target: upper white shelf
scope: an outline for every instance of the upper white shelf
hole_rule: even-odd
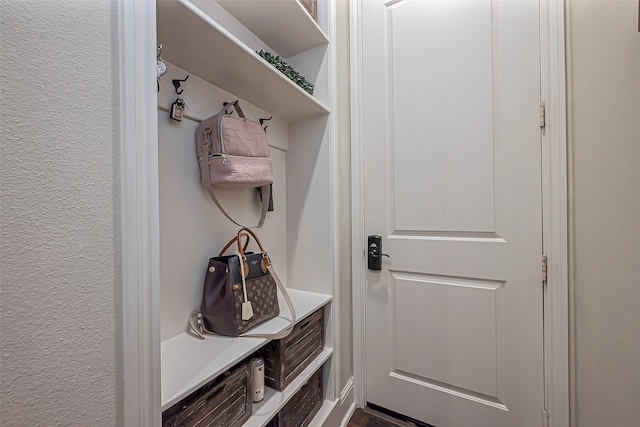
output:
[[[192,4],[188,0],[157,1],[157,43],[163,45],[162,54],[163,58],[209,82],[264,110],[285,120],[290,121],[329,113],[327,108],[260,57],[214,20]]]
[[[304,8],[298,0],[218,0],[219,4],[283,58],[287,58],[324,44],[328,44],[329,40],[323,31]]]
[[[174,404],[231,367],[267,343],[268,339],[260,338],[239,338],[207,335],[204,341],[189,335],[185,332],[162,342],[161,347],[161,403],[163,412]],[[292,289],[287,289],[296,311],[297,321],[301,321],[319,308],[331,301],[331,296]],[[252,329],[251,333],[264,334],[281,332],[288,326],[289,322],[281,317],[270,320]],[[288,316],[288,309],[281,304],[281,316]]]

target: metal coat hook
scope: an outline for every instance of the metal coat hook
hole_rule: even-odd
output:
[[[263,118],[258,119],[261,126],[263,125],[265,121],[269,121],[274,117],[272,116],[267,119]],[[263,128],[266,132],[266,130],[268,126],[264,126]]]
[[[230,104],[234,104],[238,102],[237,100],[233,102],[223,102],[223,107],[225,107]],[[233,110],[230,112],[225,109],[225,114],[232,114],[233,112]]]
[[[173,79],[172,82],[174,86],[177,95],[178,94],[179,95],[183,93],[183,89],[180,89],[180,84],[187,81],[189,77],[189,75],[188,75],[183,79]]]

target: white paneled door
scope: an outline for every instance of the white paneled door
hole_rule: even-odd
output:
[[[362,98],[365,176],[365,232],[382,236],[384,257],[382,271],[367,271],[366,296],[366,401],[439,427],[538,427],[543,421],[543,298],[541,276],[542,235],[539,24],[539,2],[527,0],[362,0]]]

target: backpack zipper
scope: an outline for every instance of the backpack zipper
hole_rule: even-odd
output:
[[[221,125],[222,119],[227,115],[225,114],[223,115],[221,115],[218,119],[218,137],[220,149],[220,152],[223,153],[224,151],[222,141],[222,136]],[[226,159],[225,162],[223,163],[226,163]]]
[[[226,164],[226,154],[222,153],[213,153],[209,158],[209,159],[216,158],[222,158],[223,162],[223,164]]]
[[[214,153],[209,156],[209,159],[217,158],[221,158],[223,160],[223,164],[226,164],[226,159],[227,157],[236,158],[247,158],[247,156],[243,156],[231,155],[223,153]],[[251,159],[256,160],[267,160],[271,161],[271,157],[250,157]]]

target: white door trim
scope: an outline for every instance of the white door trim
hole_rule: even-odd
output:
[[[159,256],[159,214],[157,129],[155,68],[156,56],[156,17],[154,1],[118,0],[118,35],[120,115],[120,240],[120,257],[122,289],[122,319],[120,323],[122,342],[117,350],[121,351],[118,356],[122,367],[119,379],[123,385],[118,397],[119,405],[118,424],[128,427],[150,427],[161,425],[160,394]]]
[[[329,123],[330,142],[329,147],[329,154],[330,162],[329,166],[330,180],[330,219],[331,253],[330,267],[333,273],[333,297],[331,305],[332,316],[331,322],[332,326],[331,335],[328,342],[333,342],[334,354],[332,365],[333,379],[333,392],[327,395],[328,399],[335,400],[340,394],[341,356],[341,315],[340,288],[341,284],[340,277],[340,252],[338,220],[339,216],[338,195],[339,188],[338,175],[338,122],[336,114],[338,110],[338,98],[336,90],[337,84],[337,76],[335,71],[337,62],[337,53],[336,44],[333,42],[328,44],[328,66],[329,92],[328,101],[332,112]],[[327,16],[327,35],[331,41],[336,40],[336,6],[334,2],[328,2],[326,10]]]
[[[364,144],[363,139],[364,121],[362,107],[363,103],[362,54],[362,0],[354,0],[349,2],[350,14],[350,73],[351,103],[351,158],[352,232],[352,296],[353,352],[354,396],[356,405],[363,408],[366,403],[366,343],[365,334],[366,262],[364,216]]]
[[[542,89],[541,98],[546,104],[546,125],[543,135],[542,171],[543,199],[543,229],[544,251],[548,258],[548,283],[545,294],[545,401],[551,427],[569,427],[569,303],[568,278],[567,157],[565,79],[564,0],[541,0],[541,63]],[[364,143],[362,139],[364,124],[361,106],[363,101],[362,74],[362,0],[355,0],[350,3],[351,135],[352,144],[351,159],[352,208],[352,260],[354,387],[356,405],[364,406],[366,402],[365,301],[366,290],[365,271],[364,190]]]
[[[570,360],[569,349],[569,327],[568,206],[568,197],[566,108],[565,33],[565,2],[561,0],[541,0],[541,56],[542,96],[546,109],[546,124],[543,134],[543,168],[542,172],[543,222],[543,248],[548,260],[547,285],[545,295],[545,395],[550,427],[568,427],[570,418],[569,397]]]

